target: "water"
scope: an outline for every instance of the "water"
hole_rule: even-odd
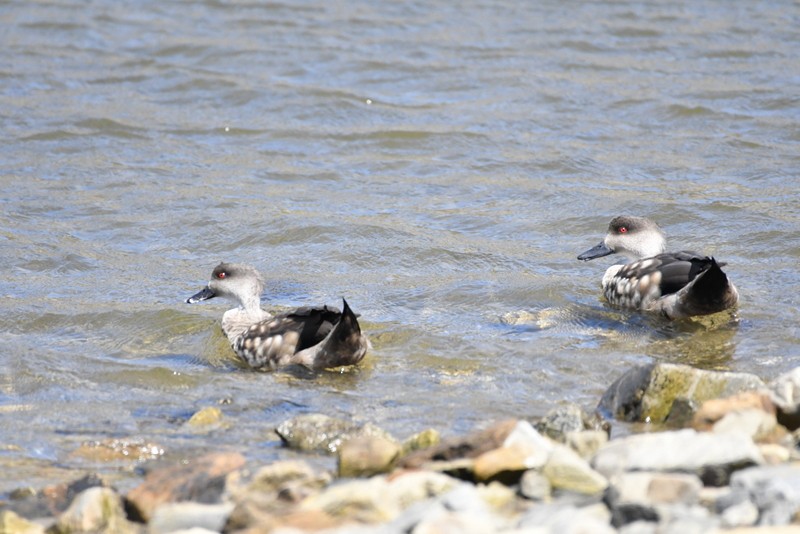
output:
[[[258,463],[285,456],[271,429],[298,413],[317,412],[376,423],[402,438],[431,425],[449,436],[504,417],[534,417],[567,400],[591,409],[607,386],[628,367],[657,360],[755,373],[767,380],[800,364],[800,296],[799,92],[800,7],[792,2],[441,2],[64,2],[9,2],[0,7],[0,45],[1,199],[0,376],[0,491],[74,478],[81,470],[100,470],[124,488],[136,481],[133,461],[103,462],[76,453],[87,442],[117,439],[144,440],[177,455],[206,450],[239,450]],[[252,263],[266,274],[266,308],[349,301],[375,345],[363,366],[345,373],[249,372],[238,367],[218,329],[223,303],[184,304],[221,260]],[[724,261],[743,298],[736,316],[674,325],[604,307],[598,282],[610,259],[580,264],[574,256],[599,241],[609,219],[620,212],[652,216],[666,229],[674,246],[702,250]],[[221,406],[227,427],[206,433],[186,429],[185,419],[204,406]]]

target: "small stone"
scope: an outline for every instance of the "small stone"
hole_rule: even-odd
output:
[[[394,440],[386,431],[368,423],[362,426],[345,420],[333,418],[322,414],[304,414],[281,423],[275,430],[288,448],[311,452],[335,453],[343,442],[358,436],[379,436],[389,440]]]
[[[137,528],[127,520],[121,497],[113,489],[102,487],[94,487],[81,492],[58,518],[53,528],[58,534],[89,533],[106,533],[111,534],[136,532]]]
[[[416,451],[428,448],[436,445],[440,443],[441,439],[439,432],[434,429],[426,429],[410,437],[403,442],[401,455],[404,456]]]
[[[579,432],[585,430],[584,421],[587,417],[581,407],[573,403],[553,409],[538,422],[535,427],[538,432],[552,439],[563,443],[566,439],[566,435],[571,432]]]
[[[220,424],[223,418],[223,414],[221,409],[217,407],[207,407],[195,412],[186,423],[187,426],[195,429],[212,426]]]
[[[749,500],[746,500],[725,509],[720,516],[722,527],[728,529],[740,527],[749,527],[755,525],[758,520],[759,514],[759,508]]]
[[[589,430],[578,432],[571,432],[566,435],[566,444],[580,456],[588,461],[595,455],[598,450],[608,442],[608,435],[605,431],[595,430]]]
[[[557,444],[543,468],[542,472],[548,479],[553,488],[571,491],[586,494],[597,494],[603,491],[608,486],[608,482],[604,476],[592,469],[589,463],[567,446]]]
[[[720,433],[741,432],[746,434],[756,441],[779,439],[787,434],[784,428],[778,426],[775,415],[763,411],[759,409],[747,409],[743,410],[732,411],[726,414],[719,420],[714,425],[712,429],[714,433]]]
[[[767,465],[776,465],[786,463],[791,459],[792,451],[783,445],[775,444],[759,444],[758,446],[759,450],[764,458]]]
[[[713,429],[714,425],[729,413],[752,409],[756,409],[769,414],[775,414],[776,409],[768,393],[759,391],[748,391],[729,397],[717,399],[711,399],[704,402],[694,415],[692,422],[692,427],[699,431],[709,431]]]
[[[609,477],[627,471],[673,471],[695,473],[708,485],[725,485],[732,471],[751,465],[763,463],[763,458],[750,437],[741,433],[722,434],[700,433],[690,429],[633,435],[611,441],[599,450],[592,461],[594,468],[602,474]]]
[[[77,495],[89,488],[106,486],[105,481],[96,474],[91,474],[66,484],[59,484],[48,486],[38,492],[31,493],[26,491],[17,498],[8,503],[8,508],[23,517],[49,517],[56,516],[67,509]]]
[[[785,464],[784,465],[751,467],[734,473],[731,477],[730,485],[733,492],[738,490],[746,492],[750,501],[759,509],[759,525],[785,525],[793,521],[800,510],[800,464]]]
[[[476,480],[483,482],[493,480],[497,480],[510,485],[516,483],[527,468],[525,464],[526,455],[518,449],[513,447],[500,447],[500,448],[489,451],[476,458],[474,462],[473,469]]]
[[[117,438],[104,439],[106,440],[84,442],[79,448],[72,452],[72,456],[76,456],[94,462],[118,462],[122,461],[133,462],[141,462],[158,458],[164,454],[164,448],[159,445],[140,438],[121,439]]]
[[[518,525],[519,529],[525,532],[542,533],[556,533],[560,532],[571,533],[612,534],[616,532],[610,525],[611,514],[607,507],[601,503],[584,506],[576,506],[566,503],[557,502],[551,503],[538,503],[531,507],[521,518]]]
[[[701,481],[696,475],[677,473],[629,472],[615,477],[612,482],[616,492],[616,502],[622,504],[636,504],[647,505],[674,504],[693,505],[698,503],[700,490],[704,487]]]
[[[161,504],[156,508],[151,519],[148,524],[148,534],[168,534],[183,530],[196,529],[203,529],[213,532],[221,532],[226,523],[228,517],[233,509],[233,504],[229,503],[211,505],[191,502]]]
[[[524,455],[524,467],[527,469],[540,468],[546,463],[557,444],[550,439],[540,434],[531,424],[526,421],[519,421],[508,435],[503,442],[503,447],[517,450]]]
[[[790,431],[794,431],[800,428],[800,366],[794,369],[781,375],[770,383],[771,398],[778,408],[777,416],[779,423],[786,427]]]
[[[45,528],[41,525],[29,521],[21,517],[11,510],[0,511],[0,534],[45,534]]]
[[[348,440],[341,444],[338,451],[338,477],[365,477],[390,471],[402,448],[397,443],[378,436],[360,436]]]
[[[138,519],[148,521],[156,507],[167,502],[192,501],[209,504],[218,503],[225,488],[227,475],[242,467],[246,460],[239,453],[212,453],[200,457],[157,468],[148,473],[144,482],[128,493],[127,498],[132,513],[138,515]]]
[[[486,429],[472,434],[463,438],[446,439],[437,445],[420,450],[410,454],[400,460],[399,466],[407,468],[418,468],[435,461],[448,461],[465,458],[475,458],[488,451],[500,447],[519,422],[515,420],[508,420],[493,425]]]
[[[528,470],[523,475],[520,481],[519,491],[522,496],[535,501],[543,501],[548,499],[552,493],[552,487],[547,477],[535,470]]]

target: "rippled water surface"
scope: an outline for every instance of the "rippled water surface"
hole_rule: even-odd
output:
[[[95,469],[131,483],[130,465],[82,457],[81,444],[112,439],[144,440],[169,453],[211,449],[239,450],[258,462],[284,456],[271,429],[298,413],[319,412],[378,424],[401,438],[432,425],[447,436],[499,418],[536,416],[567,400],[591,409],[607,385],[632,365],[660,360],[755,373],[767,379],[800,364],[800,192],[800,32],[800,8],[793,2],[488,2],[77,2],[58,0],[0,5],[0,128],[2,296],[0,314],[0,491],[74,477],[74,470]],[[217,326],[225,303],[184,304],[221,260],[252,263],[265,273],[267,309],[338,302],[346,295],[375,346],[363,366],[345,373],[251,372],[238,366]],[[607,308],[600,297],[599,280],[611,257],[582,264],[574,256],[599,241],[610,217],[622,212],[652,216],[666,229],[674,246],[706,251],[724,261],[743,298],[736,315],[675,324]],[[226,426],[209,432],[192,431],[183,423],[205,406],[221,406]]]

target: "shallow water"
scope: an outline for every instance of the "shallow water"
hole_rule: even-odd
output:
[[[144,439],[173,454],[209,449],[238,449],[257,462],[284,456],[271,429],[298,413],[319,412],[378,424],[401,438],[432,425],[448,436],[504,417],[534,417],[567,400],[592,408],[607,385],[632,365],[659,360],[749,372],[767,379],[800,364],[800,296],[799,93],[800,8],[792,2],[733,3],[709,2],[439,2],[410,3],[334,2],[20,2],[1,5],[0,118],[3,129],[0,251],[6,267],[0,282],[0,467],[0,491],[74,477],[74,470],[95,469],[131,484],[133,462],[98,462],[75,453],[84,443],[107,439]],[[266,308],[349,301],[375,346],[363,366],[345,373],[254,373],[238,367],[217,327],[224,303],[184,304],[221,260],[252,263],[266,274]],[[598,282],[611,258],[581,264],[574,256],[598,242],[610,217],[621,212],[652,216],[666,229],[674,246],[702,250],[724,261],[743,298],[736,316],[673,324],[605,307]],[[207,433],[188,430],[184,422],[204,406],[221,406],[227,426]]]

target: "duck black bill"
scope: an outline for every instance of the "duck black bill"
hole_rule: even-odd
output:
[[[597,258],[609,255],[614,253],[613,250],[606,246],[604,242],[602,242],[597,245],[579,255],[577,258],[578,260],[587,261]]]
[[[210,299],[216,296],[216,294],[210,288],[206,287],[204,289],[187,299],[185,302],[191,304],[202,301]]]

